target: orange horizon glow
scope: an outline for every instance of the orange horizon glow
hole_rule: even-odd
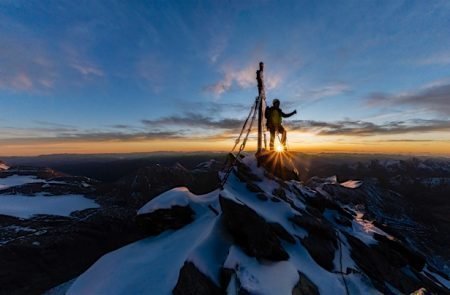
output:
[[[0,157],[13,156],[32,156],[54,154],[96,154],[157,152],[161,151],[170,152],[229,152],[234,144],[234,140],[199,140],[165,139],[160,141],[155,140],[147,141],[129,141],[131,142],[107,141],[58,142],[12,143],[0,143]],[[373,153],[386,154],[400,154],[438,156],[450,157],[450,141],[445,140],[441,141],[398,141],[392,142],[374,139],[362,141],[361,139],[349,140],[323,138],[299,138],[293,138],[290,144],[288,140],[288,150],[297,152],[312,153],[358,153],[369,154]],[[255,140],[249,140],[245,150],[253,152],[256,148],[256,144]]]

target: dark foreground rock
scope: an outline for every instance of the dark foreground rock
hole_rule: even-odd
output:
[[[308,231],[308,236],[300,240],[309,253],[318,264],[329,271],[333,271],[334,267],[334,259],[337,248],[337,240],[336,233],[332,226],[324,219],[312,216],[305,212],[303,215],[296,215],[291,219],[296,225],[300,226]]]
[[[320,294],[316,285],[304,274],[300,272],[299,273],[299,280],[292,291],[292,295],[320,295]]]
[[[185,262],[183,266],[180,271],[179,277],[176,285],[173,291],[173,295],[200,295],[225,294],[213,281],[204,274],[191,262]]]

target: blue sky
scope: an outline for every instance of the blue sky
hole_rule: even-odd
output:
[[[149,146],[140,146],[140,150],[151,149],[152,141],[163,139],[173,141],[170,149],[196,138],[201,150],[203,142],[231,139],[256,95],[255,71],[260,60],[264,61],[268,99],[279,97],[285,110],[297,109],[299,114],[286,123],[294,136],[291,142],[311,140],[316,143],[329,141],[350,144],[355,142],[396,141],[449,145],[450,137],[450,5],[448,1],[78,1],[0,1],[0,143],[4,148],[0,154],[10,154],[16,148],[25,153],[37,144],[73,142],[147,142]],[[43,146],[39,152],[47,153]]]

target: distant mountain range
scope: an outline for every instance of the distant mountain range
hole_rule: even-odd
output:
[[[251,261],[251,257],[271,261],[284,251],[290,256],[292,247],[310,254],[309,269],[291,261],[282,272],[293,280],[273,283],[302,294],[331,294],[328,290],[345,290],[343,278],[332,272],[339,271],[337,257],[343,258],[343,270],[357,271],[346,281],[353,294],[362,290],[377,290],[384,293],[409,292],[424,287],[439,294],[449,292],[450,258],[450,221],[448,217],[450,210],[450,160],[443,158],[374,157],[369,155],[314,155],[296,154],[294,160],[303,182],[284,181],[255,168],[250,155],[242,160],[221,200],[216,192],[200,197],[216,190],[219,184],[218,174],[224,164],[224,154],[167,154],[135,155],[119,158],[115,155],[101,156],[70,156],[60,155],[32,158],[10,158],[0,161],[0,274],[1,292],[21,294],[40,293],[68,281],[58,290],[76,294],[88,285],[101,293],[106,290],[100,287],[101,281],[92,281],[93,275],[109,281],[110,286],[122,290],[121,284],[146,286],[144,281],[125,281],[102,273],[102,267],[110,257],[126,265],[128,255],[142,255],[142,259],[149,259],[145,275],[154,274],[156,259],[143,253],[127,251],[147,243],[160,250],[162,257],[167,253],[157,240],[168,235],[167,229],[177,229],[173,235],[186,235],[193,248],[181,256],[179,266],[171,265],[170,274],[175,277],[164,292],[180,294],[194,282],[198,282],[200,290],[221,290],[229,288],[256,293],[278,285],[267,285],[261,275],[270,269]],[[228,258],[218,264],[195,254],[211,250],[209,244],[218,237],[226,246]],[[259,254],[257,244],[239,239],[263,228],[260,238],[272,243],[262,248],[278,247],[278,252]],[[204,233],[205,243],[198,240],[201,229],[190,234],[190,227],[204,227],[206,218],[214,226]],[[295,226],[287,224],[289,216],[280,213],[281,208],[309,219],[292,221]],[[128,244],[130,245],[99,260],[89,271],[78,277],[104,254]],[[242,213],[249,224],[248,232],[237,224]],[[216,234],[227,230],[233,239],[223,240]],[[367,255],[380,255],[380,264],[366,259]],[[217,275],[217,265],[222,265],[226,281]],[[140,277],[131,267],[128,271],[131,276]],[[181,240],[178,247],[187,247]],[[390,257],[385,263],[381,257]],[[319,277],[329,278],[318,282]],[[144,238],[162,233],[154,238]],[[336,244],[336,237],[342,240]]]

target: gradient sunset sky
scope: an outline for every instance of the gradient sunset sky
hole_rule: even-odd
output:
[[[450,1],[189,1],[16,1],[0,0],[0,156],[63,153],[98,153],[162,151],[229,151],[257,93],[255,74],[259,61],[264,61],[268,100],[278,97],[285,112],[297,109],[297,115],[286,120],[289,149],[310,152],[368,152],[450,155]],[[255,142],[253,133],[249,149],[254,148]]]

